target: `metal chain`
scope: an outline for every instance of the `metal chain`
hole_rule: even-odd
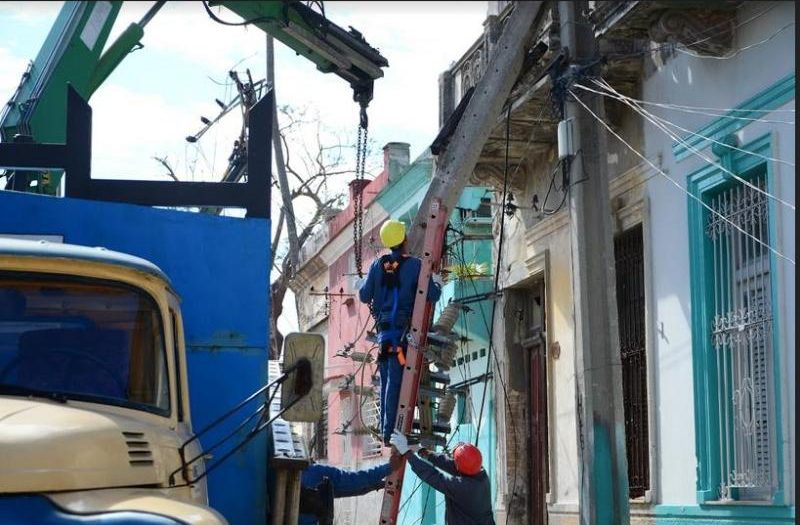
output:
[[[362,256],[363,232],[363,183],[365,172],[365,164],[368,129],[365,109],[362,108],[360,116],[360,123],[358,128],[358,132],[356,156],[356,176],[357,186],[353,196],[354,204],[354,227],[353,225],[355,267],[359,278],[363,278],[363,260]]]

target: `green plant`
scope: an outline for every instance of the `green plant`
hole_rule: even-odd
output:
[[[445,268],[448,276],[448,280],[453,279],[460,280],[464,280],[479,277],[485,277],[489,276],[488,264],[484,263],[480,263],[468,262],[469,263],[451,265]]]

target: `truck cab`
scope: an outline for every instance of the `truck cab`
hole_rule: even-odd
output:
[[[6,523],[221,524],[227,521],[208,506],[206,478],[189,484],[204,472],[202,459],[185,468],[185,458],[203,454],[198,439],[190,442],[181,453],[181,447],[192,436],[184,339],[179,299],[163,271],[145,259],[104,249],[40,241],[0,239],[0,488],[0,512]]]

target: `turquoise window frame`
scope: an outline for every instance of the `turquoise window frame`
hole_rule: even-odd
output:
[[[707,386],[716,383],[716,363],[713,357],[710,338],[712,290],[705,284],[713,281],[713,276],[708,263],[711,251],[710,243],[704,233],[705,219],[710,212],[690,196],[688,200],[690,253],[693,372],[695,402],[695,441],[697,460],[697,502],[702,505],[706,503],[755,506],[752,501],[719,502],[719,443],[717,427],[717,392],[712,392]],[[770,253],[770,277],[773,318],[773,393],[775,417],[774,439],[777,480],[771,503],[764,501],[763,506],[785,506],[783,472],[784,454],[781,436],[784,422],[782,418],[780,329],[779,321],[776,255]],[[773,165],[768,160],[740,151],[728,149],[720,157],[720,163],[738,175],[748,174],[763,166],[766,174],[767,192],[773,194],[775,189]],[[708,165],[687,176],[687,191],[704,202],[704,196],[731,182],[732,177],[715,165]],[[766,134],[739,148],[766,157],[772,156],[771,134]],[[777,238],[776,217],[776,202],[771,198],[768,203],[769,237],[772,246]]]

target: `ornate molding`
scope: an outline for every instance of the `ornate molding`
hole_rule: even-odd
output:
[[[505,169],[503,164],[499,164],[479,161],[469,178],[470,185],[479,186],[486,186],[498,189],[502,189]],[[528,171],[526,163],[520,164],[518,170],[514,159],[510,159],[509,186],[509,191],[520,193],[523,191],[523,182],[527,179]]]
[[[648,34],[653,41],[659,43],[675,43],[680,44],[701,55],[714,56],[723,56],[731,50],[733,41],[733,29],[735,21],[736,11],[729,11],[698,9],[694,10],[678,9],[666,9],[655,14],[650,23]],[[710,27],[717,28],[712,33],[707,32]]]
[[[305,261],[302,267],[288,283],[289,288],[297,295],[303,290],[307,289],[311,284],[319,275],[328,271],[328,266],[318,253],[317,255]]]

